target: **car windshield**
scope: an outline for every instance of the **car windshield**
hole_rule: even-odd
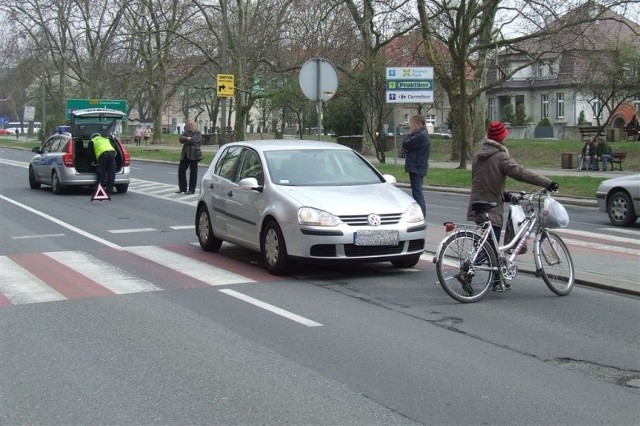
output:
[[[272,182],[279,185],[294,186],[341,186],[375,184],[383,182],[381,176],[365,161],[352,151],[346,150],[325,149],[323,150],[280,150],[264,152],[270,177]]]

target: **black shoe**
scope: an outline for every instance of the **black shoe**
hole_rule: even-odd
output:
[[[502,292],[506,290],[510,290],[511,288],[511,284],[507,283],[496,282],[493,284],[492,291],[498,292]]]
[[[186,193],[187,195],[191,195],[195,194],[195,191],[187,191]]]
[[[180,191],[175,191],[176,194],[182,194],[186,192],[184,191],[182,191],[178,190]]]

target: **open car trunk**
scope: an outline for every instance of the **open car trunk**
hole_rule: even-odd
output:
[[[92,141],[87,139],[75,138],[73,140],[74,145],[73,149],[74,153],[75,168],[78,173],[96,173],[97,169],[97,159],[96,159]],[[113,137],[109,137],[111,144],[116,151],[115,161],[116,165],[116,173],[120,173],[122,170],[124,157],[121,146]]]

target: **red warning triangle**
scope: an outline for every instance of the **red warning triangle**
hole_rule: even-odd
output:
[[[104,189],[101,184],[98,184],[95,192],[91,200],[92,201],[97,200],[101,201],[106,200],[111,200],[110,196],[108,195]]]

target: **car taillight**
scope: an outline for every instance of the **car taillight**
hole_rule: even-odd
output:
[[[63,156],[63,162],[64,166],[69,167],[73,167],[74,165],[73,152],[73,145],[72,143],[68,143],[66,152]]]
[[[124,162],[123,166],[127,167],[130,166],[131,159],[129,154],[126,150],[123,144],[120,143],[120,146],[122,150]]]

